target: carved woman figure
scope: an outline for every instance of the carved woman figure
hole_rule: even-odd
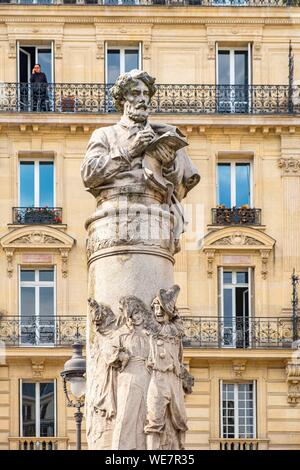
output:
[[[113,434],[112,449],[125,449],[129,450],[138,449],[146,449],[146,437],[144,433],[144,428],[146,417],[146,400],[148,387],[150,379],[150,373],[147,367],[147,361],[149,354],[149,334],[148,332],[151,328],[151,315],[142,301],[133,296],[128,296],[120,299],[120,310],[123,316],[127,319],[126,323],[118,332],[118,340],[115,345],[116,350],[119,351],[118,358],[120,362],[120,368],[118,376],[117,412]]]

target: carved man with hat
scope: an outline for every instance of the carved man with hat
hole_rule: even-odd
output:
[[[184,440],[187,427],[187,420],[184,403],[184,395],[181,375],[182,357],[182,343],[183,327],[176,306],[176,301],[180,290],[179,286],[175,285],[168,290],[160,289],[151,306],[156,320],[159,325],[157,333],[150,336],[150,344],[149,367],[152,371],[147,396],[147,416],[145,430],[147,437],[147,450],[171,449],[175,450],[184,448]]]

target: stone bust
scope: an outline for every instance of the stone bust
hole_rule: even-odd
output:
[[[81,169],[82,178],[85,186],[96,198],[105,190],[112,188],[125,187],[133,188],[137,185],[147,185],[162,192],[169,192],[169,202],[173,196],[178,202],[185,197],[188,191],[194,187],[200,180],[199,173],[188,156],[184,148],[176,151],[164,144],[160,144],[151,152],[151,156],[155,161],[160,173],[156,181],[149,181],[143,162],[147,153],[147,148],[153,139],[169,131],[179,136],[184,137],[180,130],[173,126],[157,123],[149,123],[148,119],[151,99],[156,91],[155,80],[146,72],[138,70],[133,70],[120,76],[110,91],[116,109],[123,113],[120,121],[114,125],[97,129],[92,134]],[[163,180],[163,184],[159,185],[159,179]]]

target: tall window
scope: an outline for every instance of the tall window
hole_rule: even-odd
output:
[[[106,83],[113,84],[121,73],[128,72],[133,69],[140,69],[140,52],[139,47],[127,47],[108,47],[106,55]]]
[[[230,48],[217,47],[217,81],[218,89],[217,91],[219,112],[248,112],[249,93],[248,86],[251,82],[251,63],[250,59],[251,55],[251,48],[249,43],[248,47]]]
[[[42,345],[53,344],[55,337],[55,326],[54,322],[55,308],[55,291],[54,268],[49,268],[45,269],[20,269],[20,310],[21,332],[21,343],[29,345]]]
[[[222,346],[244,348],[250,346],[251,332],[250,314],[251,312],[251,281],[252,273],[251,268],[244,270],[228,270],[224,268],[220,268],[219,273],[219,289],[221,334],[222,342]]]
[[[54,161],[38,160],[21,160],[19,168],[19,203],[21,207],[46,207],[44,206],[53,207],[54,205]]]
[[[41,64],[41,71],[46,74],[47,79],[48,83],[53,82],[53,44],[52,42],[47,45],[24,45],[17,43],[18,51],[18,81],[21,83],[29,83],[33,68],[35,64]],[[40,1],[34,1],[33,3],[43,3]]]
[[[252,203],[252,183],[251,166],[250,162],[233,162],[218,163],[217,168],[217,205],[223,205],[227,208],[238,207],[245,205],[251,207]]]
[[[221,438],[233,438],[237,439],[242,438],[247,438],[252,439],[256,437],[256,393],[255,388],[256,382],[250,383],[221,383]]]
[[[26,437],[48,437],[55,436],[56,431],[55,414],[55,381],[36,383],[21,381],[21,427],[20,425],[21,436]]]

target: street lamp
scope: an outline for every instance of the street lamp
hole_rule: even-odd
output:
[[[65,362],[63,371],[60,374],[63,379],[64,392],[67,399],[67,407],[76,407],[76,411],[74,414],[76,425],[76,450],[81,450],[81,426],[83,415],[81,409],[84,405],[84,398],[86,386],[86,381],[85,377],[86,371],[86,361],[82,354],[83,345],[80,341],[76,341],[73,345],[73,353],[72,358]],[[67,383],[69,383],[71,392],[73,396],[76,400],[74,401],[70,398]]]

